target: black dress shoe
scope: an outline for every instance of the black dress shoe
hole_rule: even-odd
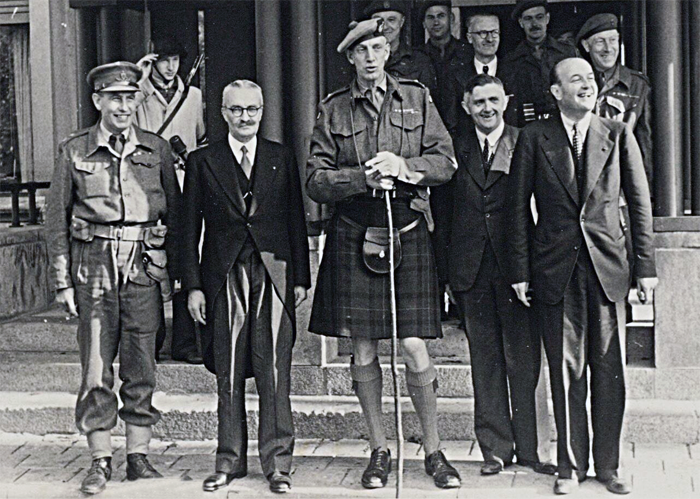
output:
[[[175,353],[172,354],[172,360],[185,362],[191,364],[197,365],[199,364],[203,364],[203,358],[198,352],[194,351],[187,351],[189,352]]]
[[[522,459],[518,459],[518,464],[522,466],[528,467],[537,473],[541,474],[550,475],[555,475],[557,471],[557,468],[555,464],[549,462],[533,461]]]
[[[480,471],[481,475],[494,475],[500,473],[504,468],[504,464],[497,460],[490,459],[485,461],[482,465]]]
[[[363,473],[361,482],[363,487],[369,489],[380,488],[386,485],[391,468],[391,458],[390,451],[377,448],[372,451],[369,464]]]
[[[440,488],[456,488],[461,486],[461,478],[458,472],[447,460],[442,451],[439,450],[426,457],[424,462],[426,473],[432,477],[436,486]]]
[[[162,478],[162,475],[158,471],[154,469],[148,461],[145,454],[135,453],[127,455],[127,462],[126,473],[128,481],[133,481],[139,479],[145,479]]]
[[[245,471],[239,471],[234,473],[216,472],[205,479],[203,483],[203,490],[209,492],[215,491],[230,484],[232,480],[245,477],[248,473]]]
[[[105,488],[107,483],[111,478],[112,472],[111,461],[111,457],[106,457],[93,460],[91,467],[88,472],[86,477],[82,481],[80,490],[83,494],[92,495],[102,492]]]
[[[272,492],[277,493],[285,493],[291,490],[292,482],[291,478],[289,474],[285,472],[275,471],[268,477],[269,483],[269,487]]]
[[[614,472],[611,476],[599,475],[596,476],[596,480],[604,484],[609,492],[616,494],[623,495],[628,494],[632,492],[632,488],[630,483],[623,478],[621,478]]]

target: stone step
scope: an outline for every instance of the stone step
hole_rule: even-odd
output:
[[[647,400],[643,401],[629,401],[626,412],[624,435],[625,441],[640,443],[667,443],[696,444],[698,440],[700,402],[694,401]],[[56,433],[75,433],[74,418],[75,395],[62,392],[40,392],[29,394],[22,392],[0,392],[0,431],[11,433],[27,433],[41,435]],[[355,396],[292,396],[292,404],[297,438],[338,439],[366,439],[365,424]],[[180,440],[203,440],[217,438],[216,395],[176,395],[157,392],[154,397],[154,404],[162,413],[162,419],[154,428],[154,436],[158,438]],[[471,399],[439,399],[438,404],[438,425],[441,438],[447,440],[473,440],[473,404]],[[402,398],[402,408],[404,419],[404,437],[410,441],[419,441],[420,427],[409,398]],[[257,395],[247,395],[249,436],[256,438],[258,403]],[[393,439],[393,400],[384,397],[384,424],[389,437]],[[121,422],[114,433],[123,434]]]
[[[77,353],[19,352],[0,352],[0,386],[4,391],[19,392],[58,392],[77,393],[80,385],[81,369]],[[651,399],[700,400],[700,388],[698,373],[687,370],[659,371],[653,368],[631,367],[626,370],[627,399]],[[347,363],[335,363],[322,366],[292,365],[291,389],[292,395],[350,396],[354,394]],[[170,361],[159,363],[157,370],[157,389],[168,394],[211,394],[216,392],[215,377],[202,366]],[[437,365],[439,398],[472,398],[473,392],[470,365]],[[388,359],[382,358],[382,364],[385,394],[393,393],[390,364]],[[247,393],[256,393],[254,380],[248,379],[246,387]],[[115,381],[117,388],[120,382],[118,377],[119,363],[115,362]],[[406,394],[404,375],[400,374],[402,393]],[[548,383],[547,369],[544,383]],[[400,364],[399,368],[402,372],[404,367]]]

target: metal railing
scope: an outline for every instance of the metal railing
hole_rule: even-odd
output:
[[[11,202],[12,218],[11,227],[21,227],[20,214],[20,205],[19,201],[21,193],[26,191],[28,196],[28,201],[29,219],[25,222],[30,225],[38,225],[39,213],[36,202],[36,191],[39,189],[48,189],[50,186],[50,182],[6,182],[0,184],[0,192],[9,192],[11,195]]]

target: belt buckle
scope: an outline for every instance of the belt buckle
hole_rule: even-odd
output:
[[[121,240],[123,235],[123,232],[124,228],[122,227],[114,227],[113,230],[115,232],[113,232],[116,239]]]

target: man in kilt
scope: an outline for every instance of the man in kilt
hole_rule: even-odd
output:
[[[391,459],[382,423],[382,373],[377,356],[378,340],[392,338],[389,268],[369,270],[363,251],[367,236],[385,231],[388,225],[385,195],[390,195],[394,226],[400,231],[401,255],[396,272],[398,335],[406,368],[406,384],[422,427],[426,470],[438,487],[447,488],[460,486],[460,477],[441,451],[437,428],[436,372],[423,339],[441,337],[440,308],[436,267],[429,234],[432,224],[428,199],[428,187],[448,182],[456,168],[452,143],[426,88],[416,81],[397,79],[385,73],[384,68],[391,49],[382,33],[383,21],[377,18],[350,25],[350,31],[338,47],[338,53],[345,52],[357,75],[350,85],[329,95],[321,104],[311,143],[307,171],[307,193],[315,202],[335,204],[335,213],[328,225],[328,236],[318,278],[309,330],[320,335],[352,338],[351,376],[367,423],[372,451],[370,462],[362,477],[362,485],[367,488],[385,487],[391,467]],[[374,258],[388,260],[388,245],[385,251],[377,251]]]

